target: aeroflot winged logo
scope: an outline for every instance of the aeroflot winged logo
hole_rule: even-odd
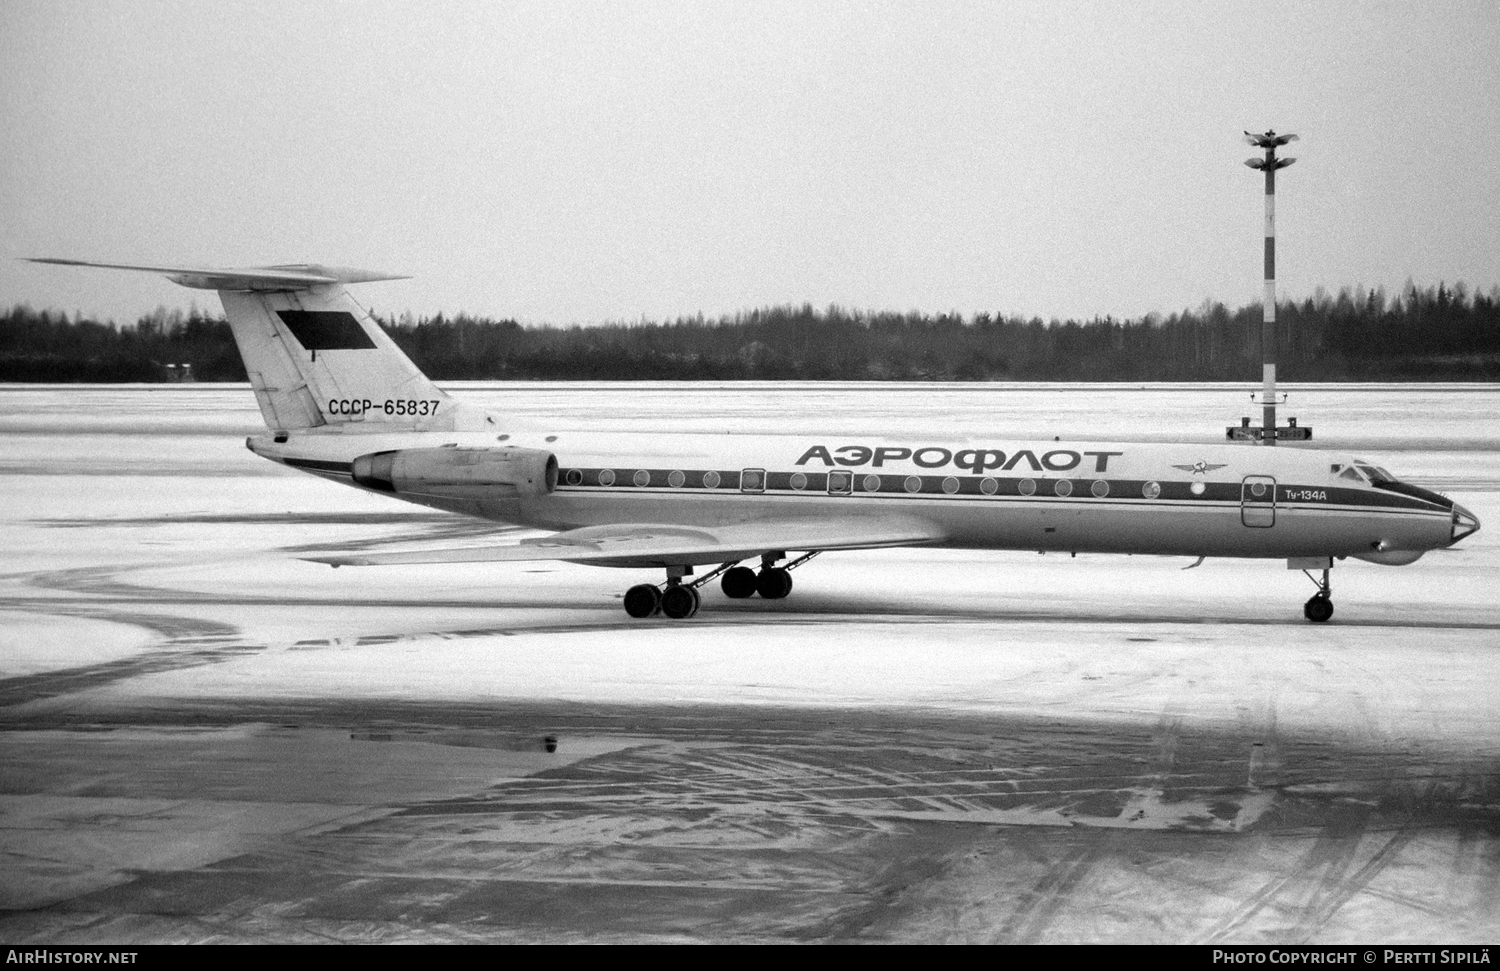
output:
[[[1179,465],[1173,465],[1172,467],[1180,470],[1189,472],[1196,475],[1208,473],[1224,467],[1224,464],[1213,464],[1200,460],[1190,465],[1185,464]]]
[[[901,447],[870,447],[858,445],[846,445],[830,449],[823,445],[815,445],[808,448],[795,464],[801,466],[816,460],[829,467],[836,465],[882,467],[887,463],[909,461],[920,468],[935,469],[951,465],[975,474],[981,474],[988,470],[1011,470],[1023,465],[1031,471],[1065,472],[1079,467],[1086,456],[1094,459],[1092,471],[1098,473],[1107,472],[1109,458],[1125,454],[1117,451],[1089,451],[1079,452],[1067,449],[1055,449],[1038,454],[1027,448],[1010,454],[1000,449],[964,449],[955,451],[935,446],[913,448]]]

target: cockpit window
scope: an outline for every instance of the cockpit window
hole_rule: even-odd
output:
[[[1364,478],[1355,467],[1351,466],[1344,469],[1339,478],[1351,480],[1357,482],[1363,482]]]
[[[1369,480],[1371,485],[1378,489],[1408,496],[1430,502],[1446,509],[1453,509],[1453,501],[1428,489],[1400,481],[1384,468],[1361,462],[1355,467]]]

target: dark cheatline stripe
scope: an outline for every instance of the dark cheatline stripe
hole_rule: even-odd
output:
[[[301,345],[308,350],[373,349],[376,345],[351,313],[339,311],[321,311],[283,310],[276,313]]]
[[[286,465],[311,471],[333,472],[348,475],[352,474],[351,463],[345,462],[305,459],[288,457],[282,460]]]
[[[1194,480],[1128,480],[1098,476],[981,476],[913,475],[853,468],[852,495],[894,495],[918,497],[991,498],[1023,497],[1058,501],[1240,503],[1245,496],[1241,482],[1200,482],[1205,488],[1201,494],[1192,492]],[[717,487],[705,483],[706,470],[612,468],[563,468],[558,481],[562,488],[628,490],[637,488],[712,493],[741,493],[740,470],[721,470]],[[1444,501],[1386,491],[1277,483],[1278,490],[1322,492],[1326,500],[1277,499],[1275,506],[1281,510],[1336,507],[1401,510],[1430,510]],[[755,494],[828,495],[829,472],[789,472],[766,470],[762,488],[751,489]],[[1145,497],[1144,487],[1148,481],[1156,481],[1161,490],[1157,497]],[[1109,489],[1105,497],[1094,497],[1092,489],[1096,481],[1104,481]],[[1067,481],[1073,486],[1069,495],[1057,495],[1057,482]],[[950,494],[943,486],[947,478],[957,479],[958,490]],[[908,477],[920,480],[920,490],[911,493],[906,486]],[[674,471],[682,472],[682,485],[673,486],[670,477]],[[599,476],[606,472],[613,474],[613,483],[604,486]],[[644,486],[637,486],[635,476],[642,471],[648,476]],[[987,478],[994,483],[994,492],[986,492],[982,486]],[[874,490],[867,487],[866,478],[877,477]],[[1251,504],[1269,506],[1269,502],[1251,497]],[[796,488],[798,474],[804,477],[803,489]],[[1021,485],[1029,480],[1033,488],[1024,492]],[[832,494],[841,496],[851,494],[840,491]],[[569,481],[574,472],[579,481]]]
[[[1420,487],[1397,481],[1384,481],[1375,484],[1377,489],[1385,490],[1407,496],[1411,496],[1442,507],[1451,510],[1454,504],[1452,500],[1433,491]]]

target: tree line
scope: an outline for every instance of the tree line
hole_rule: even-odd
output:
[[[380,319],[381,327],[433,379],[660,380],[1023,380],[1158,381],[1259,380],[1262,306],[1257,302],[1235,310],[1207,301],[1196,309],[1135,319],[1045,320],[1012,315],[867,312],[811,305],[770,307],[722,317],[564,327],[533,326],[466,315]],[[1327,292],[1278,304],[1278,376],[1284,380],[1500,380],[1500,286],[1486,293],[1440,282],[1436,287]],[[247,379],[225,319],[204,313],[158,310],[125,327],[16,304],[0,317],[0,382],[150,382],[177,379],[189,370],[196,380],[221,381]]]

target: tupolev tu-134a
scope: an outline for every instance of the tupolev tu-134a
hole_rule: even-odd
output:
[[[218,291],[268,430],[247,440],[248,449],[267,459],[370,492],[483,519],[556,532],[512,545],[312,557],[332,566],[554,560],[609,567],[665,570],[665,583],[632,585],[623,598],[631,617],[690,617],[700,609],[700,587],[716,578],[729,598],[788,596],[792,570],[827,551],[916,546],[1278,559],[1307,573],[1319,589],[1303,607],[1306,619],[1323,623],[1333,612],[1328,570],[1347,556],[1392,566],[1413,563],[1426,552],[1451,546],[1481,528],[1476,516],[1438,493],[1407,483],[1355,456],[1322,450],[1223,445],[1011,441],[1000,431],[986,438],[886,440],[790,435],[624,434],[517,428],[502,414],[457,401],[431,383],[347,291],[346,284],[403,278],[366,271],[303,264],[244,269],[130,266],[49,259],[36,262],[158,272],[184,286]]]

